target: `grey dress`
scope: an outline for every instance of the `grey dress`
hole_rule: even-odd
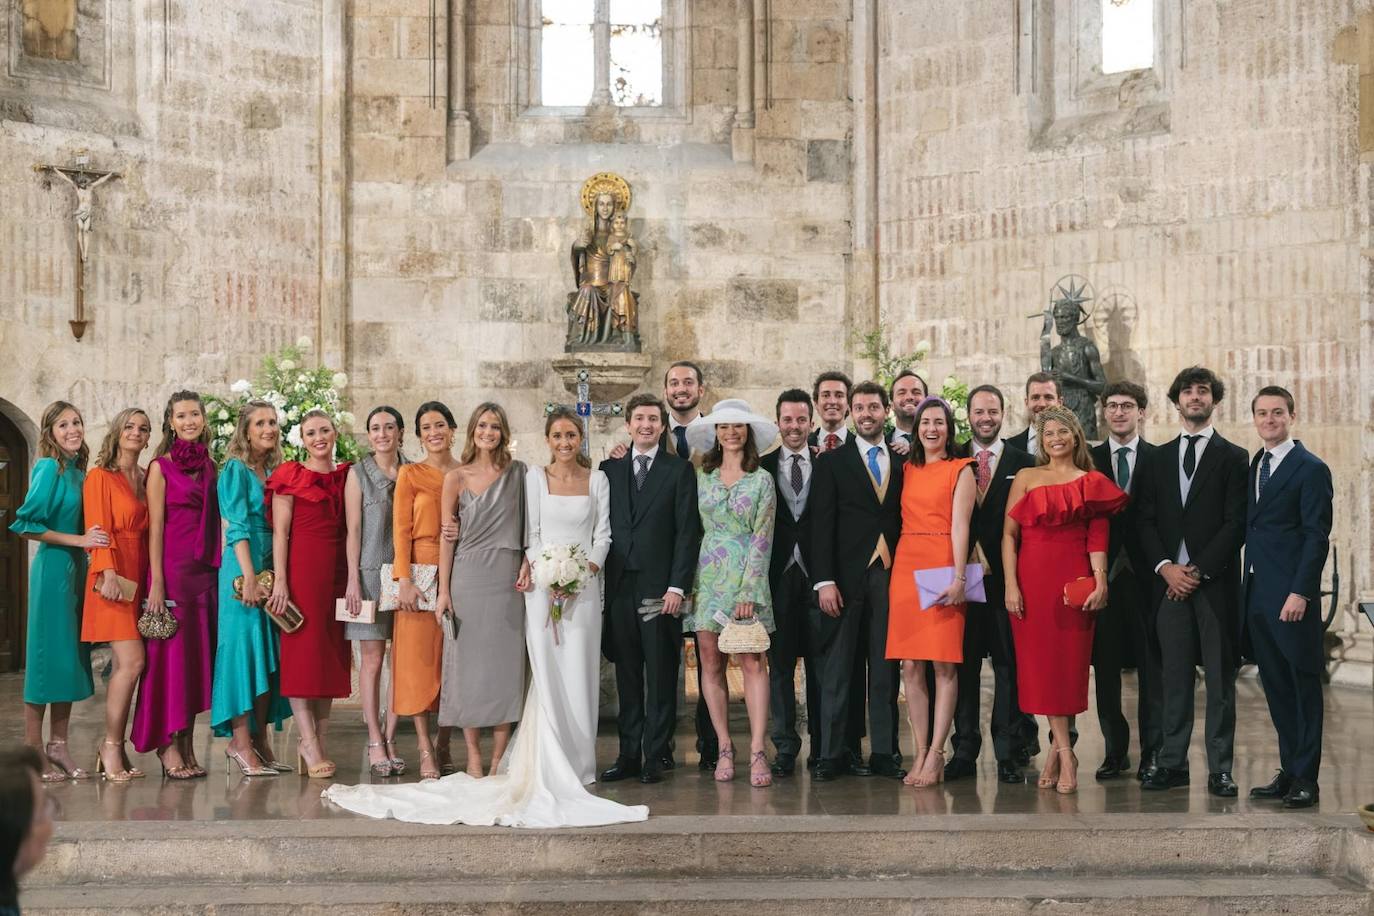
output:
[[[514,460],[480,496],[464,488],[459,499],[460,539],[456,548],[450,583],[451,604],[460,624],[456,640],[444,638],[439,725],[460,727],[485,727],[518,721],[524,702],[526,660],[524,596],[514,586],[522,562],[525,538],[525,464]]]
[[[380,468],[371,454],[355,465],[353,471],[358,481],[362,497],[361,541],[360,548],[360,583],[363,600],[380,601],[380,566],[393,561],[394,549],[392,534],[392,505],[395,483]],[[345,623],[345,637],[349,640],[386,640],[392,636],[392,612],[377,611],[376,623]],[[405,464],[404,456],[399,456],[400,464]]]

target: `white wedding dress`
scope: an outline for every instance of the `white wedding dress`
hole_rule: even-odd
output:
[[[510,747],[494,774],[478,780],[460,772],[437,780],[401,785],[329,786],[323,797],[346,809],[367,816],[430,824],[494,825],[535,828],[593,826],[646,820],[647,806],[627,806],[594,796],[583,787],[595,781],[595,741],[598,722],[600,649],[602,625],[602,576],[598,574],[564,611],[555,643],[547,594],[536,589],[526,595],[525,631],[532,675],[521,720]],[[531,468],[526,477],[528,555],[532,561],[549,544],[580,544],[593,564],[602,567],[610,547],[609,484],[603,472],[592,470],[589,496],[550,495],[543,468]]]

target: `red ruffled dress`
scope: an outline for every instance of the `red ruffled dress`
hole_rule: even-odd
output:
[[[1088,553],[1108,550],[1109,517],[1127,504],[1128,496],[1100,472],[1092,471],[1068,483],[1041,486],[1027,492],[1008,513],[1020,526],[1020,544],[1017,560],[1017,574],[1024,606],[1024,618],[1010,617],[1015,648],[1019,707],[1027,714],[1070,716],[1088,708],[1088,676],[1096,615],[1069,607],[1063,601],[1064,584],[1092,574]]]
[[[342,622],[335,620],[335,599],[344,595],[347,580],[346,573],[344,488],[349,466],[346,462],[328,474],[311,471],[298,462],[286,462],[274,471],[265,485],[266,514],[271,524],[273,494],[294,497],[287,560],[287,584],[290,597],[304,616],[304,625],[294,633],[282,633],[280,644],[281,696],[295,698],[345,698],[351,694],[351,653]]]

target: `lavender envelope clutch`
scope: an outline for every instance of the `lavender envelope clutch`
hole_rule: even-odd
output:
[[[953,566],[916,570],[914,574],[921,608],[930,608],[936,600],[954,581],[955,570]],[[984,582],[984,570],[982,564],[970,563],[965,566],[965,592],[966,600],[972,602],[987,602]]]

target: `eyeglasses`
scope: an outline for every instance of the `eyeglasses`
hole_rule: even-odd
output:
[[[1129,412],[1133,410],[1138,410],[1138,405],[1133,402],[1108,402],[1103,409],[1108,413],[1121,412]]]

